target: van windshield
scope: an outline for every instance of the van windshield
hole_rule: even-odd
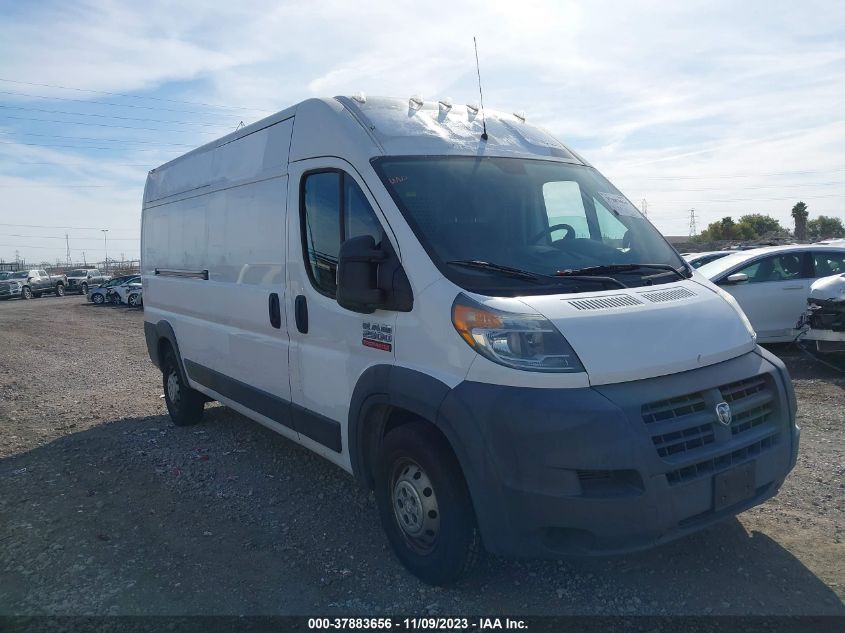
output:
[[[445,157],[386,157],[373,160],[377,172],[426,251],[445,276],[466,289],[482,293],[512,295],[601,289],[603,283],[617,281],[606,287],[637,286],[671,282],[690,275],[685,262],[641,213],[611,184],[592,167],[532,159],[451,156]]]

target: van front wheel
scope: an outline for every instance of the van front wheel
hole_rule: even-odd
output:
[[[441,585],[453,582],[468,572],[477,560],[481,545],[470,497],[461,469],[445,438],[424,422],[411,422],[390,431],[384,439],[381,457],[376,469],[376,498],[382,524],[393,549],[400,560],[413,574],[429,584]]]
[[[169,415],[176,426],[186,426],[195,424],[201,421],[203,415],[205,398],[202,394],[189,387],[183,380],[174,353],[169,349],[165,355],[163,365],[163,385],[165,400]]]

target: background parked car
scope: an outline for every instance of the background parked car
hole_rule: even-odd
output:
[[[96,304],[102,304],[111,301],[112,293],[114,289],[122,284],[132,281],[140,281],[140,276],[136,275],[124,275],[126,276],[117,277],[108,281],[101,285],[94,288],[89,289],[88,300]]]
[[[67,273],[67,291],[73,291],[82,294],[87,294],[89,287],[100,285],[110,280],[111,277],[100,272],[99,269],[94,268],[86,269],[75,269]]]
[[[138,276],[133,276],[122,283],[112,287],[108,296],[108,299],[113,303],[117,304],[124,303],[128,303],[128,297],[131,292],[135,291],[141,287],[141,278]]]
[[[44,269],[31,269],[12,273],[4,281],[0,282],[0,298],[19,297],[23,299],[28,299],[41,296],[46,293],[52,293],[63,297],[67,281],[65,275],[49,275]]]
[[[706,264],[731,254],[733,254],[737,251],[710,251],[712,252],[689,253],[682,254],[682,256],[692,267],[697,269]]]
[[[749,319],[758,336],[759,342],[791,342],[798,334],[795,324],[799,317],[806,309],[806,301],[812,284],[816,279],[845,271],[845,248],[819,245],[791,245],[756,249],[741,252],[724,257],[701,267],[698,271],[735,298]]]
[[[129,286],[133,289],[130,289],[127,299],[127,304],[131,307],[143,307],[143,292],[141,283],[133,283]]]

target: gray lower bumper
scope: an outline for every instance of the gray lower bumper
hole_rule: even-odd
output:
[[[795,425],[795,397],[787,374],[780,361],[761,350],[717,365],[654,379],[576,390],[556,390],[506,387],[466,382],[452,390],[441,405],[439,423],[461,447],[458,452],[471,490],[477,517],[487,549],[498,554],[539,556],[621,552],[644,548],[685,534],[742,511],[774,495],[795,463],[799,433]],[[744,493],[717,499],[713,489],[731,482],[731,470],[744,467],[752,477]],[[730,398],[736,415],[731,427],[717,421],[714,404]]]

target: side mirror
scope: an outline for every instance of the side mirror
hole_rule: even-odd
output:
[[[735,273],[728,276],[725,281],[730,284],[735,284],[746,283],[749,279],[747,274],[743,273]]]
[[[413,294],[410,284],[398,256],[386,236],[382,231],[381,243],[377,248],[374,237],[367,235],[348,239],[340,247],[337,274],[337,290],[336,295],[338,304],[347,309],[367,314],[379,309],[407,312],[413,308]]]
[[[371,313],[384,302],[385,292],[378,288],[378,264],[387,258],[387,254],[381,249],[377,249],[374,238],[368,235],[347,239],[341,246],[339,252],[337,274],[337,303],[347,309],[364,313]]]

